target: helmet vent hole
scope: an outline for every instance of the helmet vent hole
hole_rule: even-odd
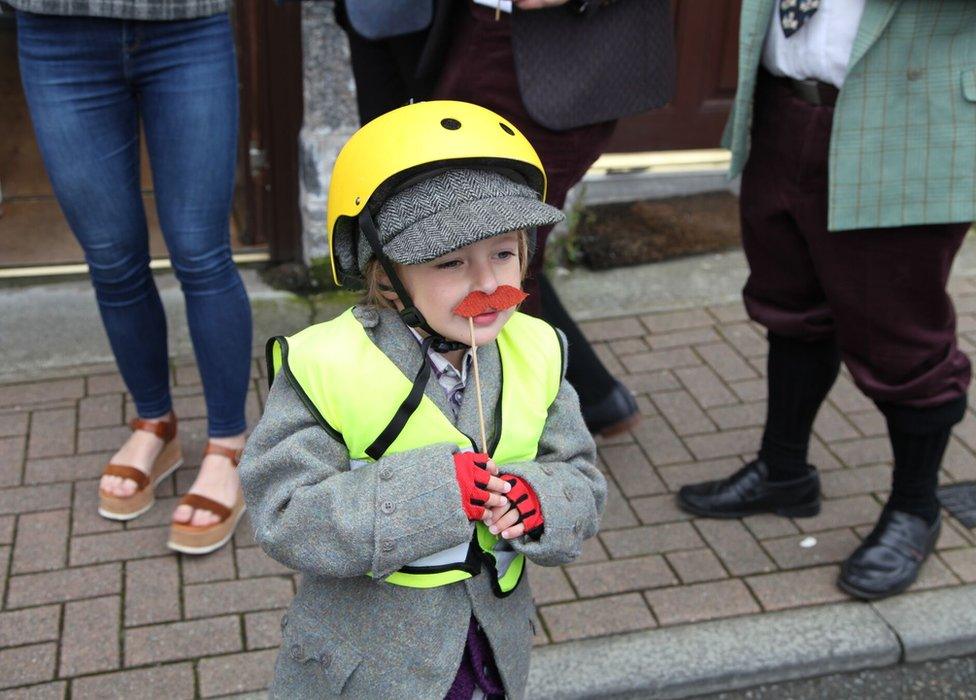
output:
[[[515,133],[512,128],[511,128],[507,125],[505,123],[499,122],[499,125],[504,132],[510,135],[514,136],[516,134]]]
[[[446,118],[440,121],[442,127],[448,130],[456,130],[460,128],[461,124],[458,120],[451,118]]]
[[[361,201],[361,198],[357,196],[355,199],[355,204],[356,206],[360,205]]]

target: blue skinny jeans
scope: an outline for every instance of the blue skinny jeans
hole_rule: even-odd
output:
[[[246,291],[231,257],[229,226],[238,131],[236,63],[232,31],[227,13],[191,20],[148,22],[85,17],[65,17],[17,12],[18,50],[21,76],[39,147],[55,194],[71,228],[84,251],[101,316],[121,374],[142,418],[163,417],[171,408],[166,318],[149,266],[148,228],[140,187],[139,122],[146,136],[158,215],[173,267],[185,298],[189,328],[204,389],[210,437],[225,437],[245,432],[244,408],[250,372],[252,321]]]

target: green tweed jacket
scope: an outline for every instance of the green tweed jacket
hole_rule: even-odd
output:
[[[854,44],[846,80],[836,104],[829,153],[829,230],[844,230],[935,223],[968,222],[976,220],[976,0],[868,0]],[[732,151],[731,177],[742,171],[748,157],[753,97],[763,44],[776,0],[742,0],[737,94],[722,143]]]

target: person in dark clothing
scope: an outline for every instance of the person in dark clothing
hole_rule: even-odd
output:
[[[432,7],[431,0],[419,4],[420,19],[412,24],[395,23],[392,17],[389,26],[356,26],[349,14],[346,0],[337,0],[334,11],[337,24],[345,31],[349,42],[351,66],[356,85],[357,106],[360,124],[365,124],[380,115],[416,100],[428,99],[433,91],[437,77],[429,73],[418,76],[417,69],[429,36],[429,14],[426,24],[413,31],[403,32],[403,28],[411,29],[424,22],[422,5]],[[367,16],[375,22],[383,17],[383,12],[371,12]],[[396,12],[395,4],[390,2],[390,9]],[[356,0],[352,0],[353,9],[357,6]],[[388,36],[386,32],[397,32]]]
[[[430,14],[430,27],[414,34],[365,41],[347,10],[369,0],[346,0],[341,18],[349,34],[362,121],[367,121],[376,109],[391,109],[408,101],[432,97],[470,102],[492,109],[513,122],[526,135],[540,155],[549,177],[546,202],[561,209],[568,193],[606,149],[619,117],[663,105],[673,92],[674,64],[670,11],[667,1],[657,0],[584,3],[572,0],[520,0],[509,14],[473,1],[429,0],[411,3],[410,20],[421,22]],[[578,392],[586,424],[592,433],[610,437],[634,426],[641,416],[631,392],[609,373],[562,304],[543,271],[545,243],[552,226],[538,230],[538,243],[524,288],[531,294],[521,309],[559,326],[574,349],[566,377]],[[401,26],[372,14],[361,22],[377,25],[366,32],[383,33],[382,25]]]
[[[764,512],[793,517],[815,515],[820,509],[820,482],[816,468],[806,461],[812,424],[844,361],[856,386],[875,403],[886,422],[894,460],[891,492],[874,529],[841,565],[838,586],[852,596],[871,600],[896,595],[913,584],[940,536],[941,516],[937,492],[939,471],[953,426],[965,417],[971,364],[957,342],[955,312],[946,288],[952,263],[976,213],[971,166],[964,174],[952,164],[974,161],[976,141],[959,135],[976,133],[976,89],[969,66],[957,66],[948,56],[976,50],[976,6],[963,0],[892,5],[877,0],[824,0],[800,5],[764,0],[743,5],[737,94],[727,134],[732,153],[732,175],[743,172],[740,201],[744,251],[751,271],[742,295],[750,317],[768,330],[768,414],[757,458],[726,479],[686,485],[677,494],[680,507],[699,516],[731,518]],[[963,90],[938,89],[962,79]]]

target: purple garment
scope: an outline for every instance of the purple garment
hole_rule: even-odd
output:
[[[470,700],[476,688],[481,689],[489,698],[495,696],[504,697],[504,687],[500,679],[487,638],[473,615],[469,623],[466,645],[458,672],[445,700]]]
[[[958,347],[955,310],[945,287],[952,263],[970,223],[936,224],[829,232],[828,227],[829,144],[835,108],[808,104],[765,71],[760,71],[756,90],[751,149],[742,177],[740,201],[743,247],[751,271],[742,296],[749,316],[775,334],[807,341],[836,340],[843,359],[859,389],[874,401],[920,408],[938,407],[965,395],[972,376],[969,357]]]

